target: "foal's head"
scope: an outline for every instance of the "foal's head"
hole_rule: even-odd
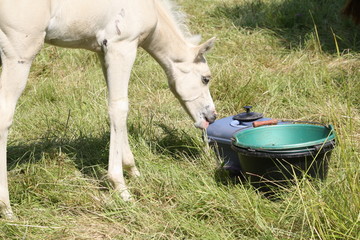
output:
[[[215,39],[213,38],[196,47],[192,47],[190,56],[186,58],[173,63],[173,64],[169,78],[169,82],[170,88],[175,95],[177,97],[184,108],[194,121],[196,127],[203,129],[207,128],[209,124],[215,121],[216,115],[215,107],[209,91],[209,85],[211,81],[211,73],[205,58],[204,55],[207,51],[211,49],[214,44]]]

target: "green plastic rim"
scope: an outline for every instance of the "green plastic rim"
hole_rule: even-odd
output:
[[[264,150],[283,150],[306,149],[311,147],[320,145],[335,139],[335,132],[332,125],[325,126],[321,125],[301,124],[279,124],[281,125],[265,126],[241,130],[233,135],[234,139],[233,144],[238,147],[244,148]]]

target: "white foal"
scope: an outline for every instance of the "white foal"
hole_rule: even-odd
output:
[[[0,0],[0,53],[2,64],[2,69],[0,81],[0,214],[4,217],[12,219],[13,215],[10,205],[7,178],[6,150],[8,130],[12,123],[16,104],[25,86],[32,61],[45,42],[62,47],[81,48],[87,49],[97,53],[101,61],[109,92],[109,115],[111,123],[111,130],[108,175],[115,188],[124,200],[129,200],[131,196],[125,184],[123,173],[123,167],[136,177],[139,173],[134,162],[134,158],[129,146],[126,123],[128,111],[128,84],[131,70],[135,59],[138,45],[146,50],[156,59],[166,72],[171,90],[194,121],[197,128],[205,128],[216,119],[215,107],[209,92],[210,71],[203,55],[214,45],[214,38],[199,46],[191,42],[187,33],[181,28],[181,24],[169,8],[169,3],[162,0],[40,0],[33,1],[15,0]]]

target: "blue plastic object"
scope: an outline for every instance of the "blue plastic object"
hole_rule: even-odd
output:
[[[235,175],[241,175],[242,172],[237,152],[231,148],[233,136],[236,132],[251,128],[254,121],[262,121],[271,120],[271,118],[266,118],[260,113],[250,112],[251,106],[244,106],[246,112],[241,113],[237,115],[227,117],[217,120],[213,123],[207,128],[207,139],[210,146],[212,146],[217,155],[220,157],[223,162],[223,168],[229,171]]]

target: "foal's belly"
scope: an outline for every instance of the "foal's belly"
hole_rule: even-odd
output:
[[[65,47],[78,47],[87,48],[91,50],[95,50],[100,47],[98,42],[97,44],[97,36],[99,32],[103,31],[110,20],[112,14],[109,8],[109,1],[95,0],[53,0],[51,7],[51,16],[46,32],[45,41],[48,43]]]

